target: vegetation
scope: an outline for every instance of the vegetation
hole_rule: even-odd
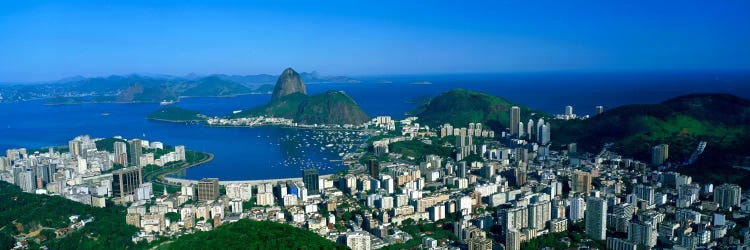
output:
[[[610,110],[584,121],[555,121],[553,125],[553,143],[562,144],[577,142],[579,149],[584,151],[597,152],[604,143],[614,143],[611,150],[626,156],[650,163],[651,147],[663,143],[669,144],[669,162],[681,163],[687,160],[700,141],[708,142],[705,152],[694,164],[679,168],[678,171],[694,176],[696,181],[709,183],[730,182],[749,187],[750,183],[741,181],[750,176],[749,172],[731,168],[748,154],[742,151],[750,145],[750,108],[750,100],[726,94],[700,94],[677,97],[659,104],[639,105],[627,105]]]
[[[525,106],[512,103],[506,99],[474,91],[462,89],[455,89],[443,93],[437,96],[415,110],[411,113],[419,117],[420,123],[425,123],[431,126],[436,127],[447,122],[455,126],[466,126],[470,123],[480,122],[485,125],[496,131],[503,131],[509,127],[509,116],[511,106],[518,106],[521,110],[520,117],[522,121],[526,121],[531,118],[542,117],[550,117],[539,111],[533,110]]]
[[[189,110],[177,107],[166,107],[153,112],[148,115],[147,118],[153,120],[175,122],[197,122],[204,121],[206,117],[195,111]]]
[[[445,147],[441,145],[426,144],[418,140],[410,140],[404,141],[396,142],[389,144],[389,151],[395,153],[401,154],[408,157],[412,157],[416,160],[421,160],[425,159],[425,156],[432,154],[440,156],[446,158],[451,157],[452,151],[452,147]]]
[[[159,247],[159,249],[347,249],[347,247],[332,242],[309,231],[284,224],[268,221],[255,221],[244,219],[234,223],[223,225],[211,231],[203,232],[199,232],[183,236],[171,243]]]
[[[114,152],[114,143],[117,142],[122,142],[126,143],[126,144],[126,150],[129,150],[129,143],[128,145],[126,141],[122,139],[112,138],[104,138],[106,139],[102,139],[95,142],[97,150],[102,151],[106,151],[112,153]]]
[[[5,182],[0,182],[0,213],[0,247],[7,249],[8,244],[16,241],[8,236],[24,234],[29,236],[30,249],[41,246],[46,246],[52,249],[142,249],[148,247],[147,243],[143,242],[136,244],[130,238],[137,233],[138,229],[130,225],[125,224],[125,208],[108,204],[108,208],[98,208],[86,205],[57,196],[39,195],[22,192],[18,187]],[[79,215],[81,220],[92,218],[92,222],[86,224],[83,228],[74,231],[65,237],[59,238],[51,237],[56,229],[68,227],[71,223],[68,218],[73,215]]]
[[[288,118],[300,123],[307,124],[360,124],[368,121],[369,117],[361,109],[349,96],[339,91],[327,91],[326,93],[310,96],[300,93],[295,93],[284,96],[265,105],[257,108],[246,110],[230,116],[236,118],[258,116],[268,116]]]

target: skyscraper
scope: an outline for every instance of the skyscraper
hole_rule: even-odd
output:
[[[313,195],[319,194],[319,173],[318,169],[306,169],[304,170],[303,171],[303,181],[308,192],[308,194]]]
[[[77,140],[73,140],[69,141],[69,151],[72,156],[73,159],[75,159],[82,154],[82,143],[81,141],[76,139]]]
[[[529,119],[528,124],[527,122],[526,132],[527,136],[527,140],[531,141],[534,133],[535,132],[533,128],[534,128],[534,123],[532,119]]]
[[[134,195],[136,191],[142,183],[142,173],[141,168],[137,167],[131,167],[114,171],[112,174],[113,175],[112,188],[113,196],[118,197],[124,202],[125,197],[129,195]]]
[[[741,187],[737,185],[733,184],[722,184],[714,189],[714,202],[718,204],[722,208],[727,209],[731,207],[738,206],[740,205],[741,193]]]
[[[604,106],[596,106],[595,110],[595,114],[598,115],[602,113],[603,113],[604,108],[602,107]]]
[[[128,162],[127,145],[125,142],[117,141],[115,142],[114,143],[114,162],[121,165],[126,166],[128,166]]]
[[[542,125],[541,130],[541,135],[539,135],[540,140],[539,141],[540,144],[545,145],[549,143],[551,139],[551,128],[549,123],[545,123],[547,124]]]
[[[639,221],[635,221],[630,223],[628,229],[628,240],[637,244],[644,246],[644,249],[648,248],[649,249],[655,246],[657,242],[657,234],[651,224]]]
[[[534,203],[528,205],[528,226],[537,230],[542,230],[546,228],[547,224],[551,219],[551,203],[548,199],[547,201],[538,202]]]
[[[581,171],[575,171],[573,174],[572,179],[572,183],[571,187],[572,191],[574,191],[580,193],[588,193],[592,190],[591,186],[592,178],[590,173]]]
[[[132,166],[136,166],[140,167],[141,166],[140,162],[140,158],[142,154],[142,143],[140,139],[134,139],[129,141],[128,140],[129,145],[129,149],[128,155],[130,159],[129,160],[129,164]]]
[[[380,170],[378,161],[375,159],[370,159],[369,162],[369,172],[370,176],[377,179],[378,177],[379,179]]]
[[[512,136],[518,136],[520,132],[518,128],[519,127],[520,119],[520,108],[517,106],[512,106],[510,110],[510,114],[509,123],[510,131]]]
[[[520,232],[516,229],[512,227],[509,227],[506,234],[505,241],[505,249],[508,250],[520,250]]]
[[[652,150],[652,164],[658,166],[658,165],[662,165],[668,158],[669,152],[669,145],[667,144],[659,144],[661,145],[654,146]]]
[[[606,238],[607,207],[607,202],[603,199],[595,197],[589,197],[587,203],[587,207],[585,211],[585,230],[587,235],[593,239],[598,240],[605,240]]]
[[[197,185],[197,193],[199,201],[209,201],[217,199],[219,195],[219,178],[204,178],[199,181]]]
[[[585,212],[586,208],[586,203],[584,199],[579,197],[575,197],[577,198],[571,198],[570,201],[570,210],[569,217],[572,222],[577,222],[583,219],[584,217]]]
[[[565,109],[565,115],[569,117],[573,115],[573,107],[571,106],[566,106]]]
[[[542,127],[545,123],[543,118],[539,118],[536,124],[535,140],[538,142],[540,142],[541,141]]]
[[[640,185],[636,185],[633,189],[633,194],[635,194],[638,198],[643,200],[648,201],[649,204],[654,204],[655,198],[655,188],[651,186],[646,186],[642,184],[638,184]]]

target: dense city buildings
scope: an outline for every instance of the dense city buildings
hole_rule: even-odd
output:
[[[739,245],[731,235],[748,226],[736,223],[736,219],[750,211],[750,202],[744,202],[741,187],[731,184],[695,183],[690,176],[648,168],[650,164],[623,157],[605,149],[596,155],[577,151],[575,143],[565,145],[560,152],[549,145],[549,123],[540,117],[518,127],[517,134],[510,133],[511,125],[504,131],[493,131],[482,123],[445,124],[433,129],[419,125],[416,118],[391,120],[380,117],[367,124],[380,136],[358,151],[343,154],[347,167],[339,173],[320,175],[321,170],[304,166],[301,177],[276,180],[224,181],[214,178],[187,180],[166,176],[167,185],[157,187],[144,179],[145,172],[163,168],[186,159],[184,146],[168,147],[160,142],[148,142],[142,139],[112,140],[112,151],[98,151],[95,143],[102,140],[80,135],[68,143],[74,152],[51,152],[29,154],[25,149],[6,150],[6,157],[0,158],[0,179],[17,185],[27,192],[63,195],[69,199],[96,206],[107,206],[106,199],[129,205],[125,221],[141,230],[134,239],[154,240],[163,235],[176,236],[209,230],[242,219],[275,221],[302,228],[354,249],[377,249],[388,245],[409,243],[428,249],[519,249],[530,244],[537,246],[549,235],[568,239],[563,243],[570,248],[626,249],[657,248],[662,244],[687,248],[714,247],[720,244]],[[434,150],[423,154],[419,149],[440,146],[446,153]],[[173,149],[156,158],[152,152],[168,148]]]

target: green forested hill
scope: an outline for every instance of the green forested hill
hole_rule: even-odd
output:
[[[130,238],[138,232],[138,228],[125,224],[125,208],[120,206],[112,206],[105,208],[98,208],[86,205],[57,196],[39,195],[22,192],[18,187],[0,180],[0,224],[0,249],[9,249],[8,244],[13,244],[14,240],[8,236],[27,236],[32,250],[44,245],[52,249],[143,249],[149,246],[145,243],[134,244]],[[78,230],[63,238],[55,239],[54,230],[70,225],[69,216],[78,214],[81,219],[93,218],[94,220]]]
[[[312,232],[308,231],[288,225],[269,221],[255,221],[244,219],[233,223],[221,226],[211,231],[201,232],[183,236],[171,243],[158,248],[161,249],[232,249],[348,249],[347,247],[328,240]]]
[[[419,122],[434,126],[449,123],[455,126],[466,126],[471,122],[480,122],[488,126],[498,132],[503,131],[509,127],[509,116],[511,106],[518,106],[521,110],[521,122],[526,123],[530,118],[549,117],[548,115],[525,106],[512,103],[506,99],[479,92],[462,89],[455,89],[443,93],[433,98],[427,103],[413,111],[412,114],[419,117]]]
[[[627,157],[631,157],[650,163],[652,147],[662,143],[669,144],[669,162],[681,163],[687,160],[701,140],[708,143],[705,151],[695,163],[688,166],[678,168],[677,171],[689,174],[697,181],[707,183],[717,183],[728,182],[735,183],[748,187],[750,183],[746,181],[750,176],[750,172],[731,167],[740,163],[744,157],[750,156],[750,116],[750,101],[733,95],[725,94],[693,94],[674,98],[658,104],[627,105],[613,109],[583,121],[557,121],[552,124],[552,139],[559,144],[577,142],[581,149],[592,152],[598,151],[604,143],[614,143],[611,149]]]

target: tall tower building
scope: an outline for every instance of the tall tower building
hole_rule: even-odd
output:
[[[527,122],[526,132],[527,136],[527,140],[531,141],[533,137],[532,137],[535,131],[534,130],[534,123],[532,119],[529,119],[528,124]]]
[[[590,173],[581,171],[575,171],[573,174],[572,179],[572,183],[571,187],[572,191],[574,191],[580,193],[587,193],[591,192],[592,188],[591,186],[592,178]]]
[[[534,203],[528,205],[528,226],[537,230],[543,230],[546,228],[547,224],[551,219],[551,203],[548,199],[547,201],[538,202]]]
[[[714,189],[714,202],[718,204],[722,208],[727,209],[731,207],[738,206],[740,205],[741,193],[741,187],[737,185],[733,184],[722,184]]]
[[[602,113],[603,113],[604,108],[602,107],[604,106],[596,106],[595,110],[595,114],[598,115]]]
[[[140,167],[131,167],[114,171],[113,173],[112,188],[113,196],[118,197],[124,202],[125,197],[129,195],[135,195],[136,191],[142,183],[142,171]]]
[[[129,141],[128,140],[129,146],[129,150],[128,154],[129,158],[129,163],[130,165],[139,167],[141,166],[140,162],[140,158],[142,154],[142,143],[140,139],[134,139]]]
[[[667,144],[659,144],[661,145],[654,146],[652,149],[652,164],[656,166],[661,165],[668,159],[669,151],[669,145]]]
[[[605,240],[606,238],[607,209],[607,204],[606,200],[600,198],[594,197],[590,197],[587,202],[585,213],[585,230],[587,235],[593,239],[598,240]]]
[[[517,106],[512,106],[510,110],[510,119],[509,123],[510,131],[512,136],[518,136],[521,131],[519,131],[518,126],[519,128],[518,124],[520,123],[520,108]]]
[[[550,123],[545,123],[541,128],[541,135],[539,135],[540,140],[539,141],[540,144],[545,145],[549,143],[551,139],[551,128]]]
[[[655,188],[651,186],[646,186],[642,184],[638,184],[640,185],[636,185],[633,189],[633,192],[638,198],[643,200],[648,201],[649,204],[654,204],[655,200]]]
[[[378,161],[375,159],[370,159],[369,162],[369,172],[370,176],[376,179],[378,179],[379,178],[380,170]]]
[[[82,142],[79,140],[76,139],[74,140],[69,141],[69,151],[73,159],[75,159],[82,154]]]
[[[535,133],[535,139],[538,143],[539,142],[541,141],[542,127],[545,123],[543,118],[539,118],[536,124]]]
[[[217,199],[219,196],[219,178],[204,178],[199,181],[197,185],[197,193],[199,201],[209,201]]]
[[[505,241],[505,249],[508,250],[520,250],[520,231],[512,227],[509,227],[506,234]]]
[[[577,198],[571,198],[570,201],[570,210],[569,217],[572,222],[577,222],[583,219],[584,217],[585,212],[586,208],[586,203],[584,199],[580,197],[575,197]]]
[[[571,116],[573,115],[573,107],[571,106],[566,106],[565,109],[565,115],[570,117]]]
[[[303,181],[308,192],[308,194],[313,195],[319,194],[319,173],[318,169],[306,169],[304,170],[303,171]]]
[[[651,224],[639,221],[635,221],[630,223],[628,229],[628,240],[644,247],[644,249],[648,249],[652,248],[656,245],[657,241],[657,235],[656,231]]]
[[[128,162],[127,145],[125,142],[117,141],[115,142],[114,143],[114,162],[118,164],[120,164],[124,166],[128,166]]]

